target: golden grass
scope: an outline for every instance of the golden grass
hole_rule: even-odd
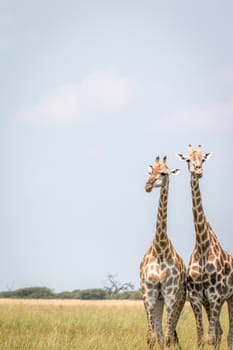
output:
[[[67,299],[20,299],[0,298],[0,306],[1,304],[5,305],[6,304],[17,305],[21,304],[22,305],[45,305],[66,306],[79,306],[83,305],[90,306],[114,306],[112,305],[119,306],[125,306],[123,305],[132,306],[136,306],[140,304],[143,304],[143,302],[138,300],[89,300]]]
[[[122,300],[116,301],[105,300],[101,301],[61,300],[34,300],[0,299],[0,350],[100,350],[147,350],[146,341],[146,317],[142,301],[126,301]],[[196,350],[196,328],[193,314],[189,304],[186,304],[181,316],[177,329],[181,344],[183,350]],[[221,318],[221,322],[224,330],[224,336],[222,341],[221,350],[227,349],[226,344],[226,339],[228,324],[226,309],[224,306]]]

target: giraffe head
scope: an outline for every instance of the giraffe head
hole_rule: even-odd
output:
[[[203,154],[202,152],[201,145],[198,146],[197,150],[193,150],[192,145],[189,145],[188,148],[188,154],[189,155],[185,156],[182,154],[177,154],[177,156],[180,160],[185,161],[187,161],[188,165],[188,168],[191,174],[195,175],[200,178],[201,177],[202,177],[203,172],[202,165],[204,161],[208,160],[211,156],[212,153],[207,153]]]
[[[145,187],[146,192],[151,192],[154,187],[160,187],[164,186],[168,183],[169,179],[169,175],[174,175],[179,173],[181,169],[170,169],[167,167],[166,160],[166,156],[164,156],[163,160],[160,164],[160,159],[158,155],[155,160],[154,166],[150,165],[148,167],[150,176],[147,181]]]

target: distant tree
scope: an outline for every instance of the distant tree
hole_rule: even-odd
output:
[[[63,292],[56,293],[55,296],[57,299],[73,299],[73,297],[72,292],[67,291],[63,291]]]
[[[69,292],[71,291],[63,291],[55,294],[55,297],[59,299],[80,299],[80,290],[72,290],[74,291]]]
[[[122,283],[116,280],[116,275],[108,274],[107,277],[107,283],[108,283],[104,288],[107,292],[110,297],[118,294],[121,292],[132,290],[134,289],[134,285],[130,282],[128,282]]]
[[[95,300],[100,299],[106,299],[107,297],[107,292],[103,289],[99,289],[93,288],[95,289],[91,289],[81,290],[79,294],[79,298],[82,299],[91,299]]]
[[[137,290],[133,291],[125,291],[117,294],[112,297],[118,299],[123,300],[140,300],[142,299],[142,295],[140,291],[141,290]]]
[[[1,291],[0,294],[0,298],[12,298],[12,291],[8,290],[6,291]]]
[[[46,299],[53,298],[54,296],[54,294],[52,290],[46,287],[31,287],[27,288],[23,288],[12,291],[1,292],[0,295],[0,297],[11,298],[33,298],[38,299],[36,298]]]

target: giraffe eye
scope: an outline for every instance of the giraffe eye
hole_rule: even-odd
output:
[[[164,176],[167,174],[163,172],[162,173],[161,171],[161,175]]]

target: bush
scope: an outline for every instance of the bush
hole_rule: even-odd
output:
[[[103,289],[88,289],[84,290],[81,290],[79,294],[79,298],[82,299],[95,299],[93,300],[102,299],[106,299],[108,295],[106,291]]]
[[[124,292],[123,292],[116,294],[115,295],[110,298],[112,299],[129,300],[141,300],[142,298],[141,292],[139,291],[126,291]]]
[[[4,298],[31,298],[40,299],[38,298],[44,299],[53,298],[54,296],[54,294],[52,290],[46,287],[28,287],[30,288],[26,288],[18,289],[13,291],[1,292],[0,296]]]

